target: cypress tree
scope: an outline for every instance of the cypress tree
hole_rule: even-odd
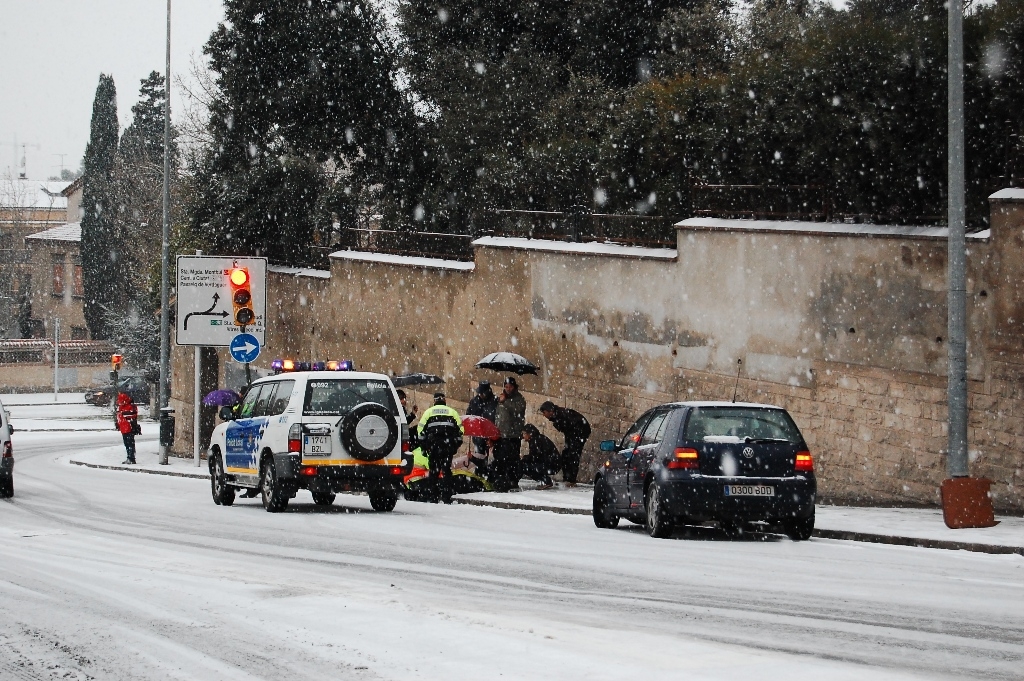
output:
[[[116,103],[116,88],[112,77],[101,73],[94,100],[90,136],[83,162],[84,173],[81,254],[83,267],[84,309],[86,322],[94,339],[105,339],[107,335],[104,319],[105,309],[115,309],[119,298],[118,284],[119,255],[113,227],[113,204],[109,198],[110,183],[119,137]]]

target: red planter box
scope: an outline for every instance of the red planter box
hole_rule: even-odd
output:
[[[944,522],[951,529],[992,527],[998,524],[994,517],[992,502],[989,493],[991,480],[980,478],[961,477],[944,480],[941,486],[941,493]]]

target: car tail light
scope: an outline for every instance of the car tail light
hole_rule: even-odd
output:
[[[698,469],[698,453],[696,449],[690,448],[676,448],[673,457],[666,462],[666,467],[670,469]]]
[[[12,443],[8,440],[4,445],[2,458],[13,458],[13,452]]]
[[[318,472],[317,468],[313,466],[308,466],[301,469],[302,475],[309,476],[315,476]]]
[[[801,451],[796,454],[794,468],[795,472],[813,472],[813,461],[810,451]]]
[[[301,452],[301,446],[302,428],[301,424],[296,423],[291,425],[288,432],[288,453],[296,453]]]
[[[411,451],[411,446],[409,441],[407,440],[403,440],[402,443],[401,451],[404,453]]]
[[[396,466],[391,468],[392,475],[400,476],[404,476],[405,472],[405,468],[401,466]]]

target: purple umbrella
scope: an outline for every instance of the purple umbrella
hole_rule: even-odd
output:
[[[239,395],[235,391],[228,389],[220,389],[208,393],[202,400],[203,404],[209,406],[233,406],[239,403],[240,399]]]

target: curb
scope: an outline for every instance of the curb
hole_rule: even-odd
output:
[[[585,515],[589,516],[593,513],[589,509],[557,507],[527,504],[520,504],[513,502],[490,501],[477,499],[461,499],[456,496],[452,500],[458,504],[462,504],[478,506],[486,506],[504,509],[513,510],[541,511],[559,514],[580,515]]]
[[[133,468],[126,465],[108,465],[88,463],[71,459],[69,462],[74,465],[97,469],[123,471],[137,473],[144,473],[185,478],[209,480],[209,473],[196,473],[172,471],[155,470],[143,468]]]
[[[951,550],[959,550],[992,554],[1015,554],[1024,556],[1024,547],[953,541],[883,535],[850,531],[819,529],[815,529],[813,535],[818,538],[857,541],[863,542],[936,549]]]
[[[829,539],[946,550],[957,550],[1002,555],[1014,554],[1024,556],[1024,547],[906,537],[838,530],[816,529],[812,532],[815,538]],[[570,515],[593,515],[590,509],[560,507],[474,499],[461,499],[456,496],[453,501],[458,504],[513,510],[521,510]],[[157,470],[142,468],[131,468],[127,466],[94,464],[71,459],[70,464],[96,469],[113,470],[186,478],[208,480],[210,474]]]
[[[1001,555],[1014,554],[1024,556],[1024,547],[953,541],[885,535],[841,530],[815,529],[812,535],[817,538],[841,540],[947,550],[959,550]],[[518,504],[514,502],[494,502],[477,499],[461,499],[457,497],[453,499],[456,503],[480,506],[489,506],[503,509],[552,512],[561,514],[584,515],[591,516],[592,512],[587,509],[556,507],[528,504]]]

